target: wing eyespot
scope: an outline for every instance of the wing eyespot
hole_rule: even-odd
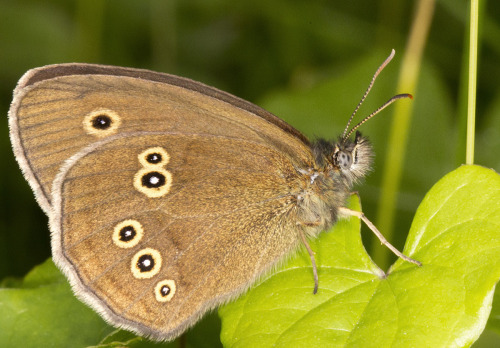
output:
[[[121,123],[121,119],[119,115],[115,112],[111,110],[107,109],[99,109],[93,111],[84,117],[83,124],[84,129],[87,134],[96,136],[100,138],[105,137],[110,135],[115,134]]]
[[[162,258],[160,254],[157,250],[150,248],[144,248],[136,253],[132,258],[131,263],[131,271],[135,278],[142,279],[147,279],[152,277],[156,275],[160,271],[162,262]]]
[[[153,147],[145,150],[138,155],[138,159],[143,168],[140,169],[135,175],[133,181],[134,187],[140,192],[151,198],[157,198],[163,196],[169,192],[172,184],[172,175],[170,172],[163,168],[170,160],[170,156],[164,148],[160,147]]]
[[[142,152],[138,156],[140,164],[144,167],[160,167],[165,166],[168,162],[170,158],[169,154],[164,148],[160,147],[152,147],[154,148],[149,148]]]
[[[170,279],[166,279],[157,283],[154,290],[155,294],[155,296],[158,302],[168,302],[172,299],[175,294],[176,290],[176,284],[174,280]]]
[[[169,192],[172,184],[172,176],[170,172],[164,169],[160,168],[151,168],[147,167],[141,169],[135,174],[134,179],[134,187],[140,192],[151,198],[157,198],[163,196]]]
[[[144,232],[142,225],[136,220],[129,219],[121,222],[115,225],[113,232],[113,241],[115,245],[121,248],[130,248],[135,246],[139,243],[143,236]]]

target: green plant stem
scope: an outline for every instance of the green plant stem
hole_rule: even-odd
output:
[[[459,118],[458,120],[457,139],[455,150],[455,165],[458,166],[465,163],[467,156],[468,139],[469,111],[470,104],[469,101],[469,86],[470,80],[469,75],[471,71],[468,66],[471,62],[470,57],[472,53],[471,47],[471,40],[476,40],[477,43],[473,46],[477,48],[476,61],[480,61],[481,49],[481,43],[484,39],[490,47],[500,47],[497,43],[498,40],[494,40],[493,37],[497,38],[500,34],[499,29],[494,26],[488,25],[488,22],[480,22],[477,20],[477,35],[473,35],[472,30],[466,30],[464,34],[464,38],[460,78],[458,98],[457,114]],[[477,18],[483,19],[486,6],[487,0],[482,0],[478,9]],[[469,28],[471,22],[470,20],[472,15],[471,10],[472,5],[468,8]],[[480,30],[483,25],[488,28],[487,31]],[[485,35],[481,35],[488,32],[493,34]],[[473,140],[472,145],[475,145]]]
[[[403,101],[396,104],[389,139],[383,174],[382,190],[379,201],[377,221],[377,225],[388,240],[392,239],[398,191],[400,185],[406,147],[413,107],[413,103]],[[412,24],[399,75],[398,91],[414,93],[416,90],[423,53],[433,15],[435,4],[435,0],[420,0],[416,6],[416,14]],[[386,249],[380,248],[374,248],[374,261],[383,268],[388,264],[388,254]]]
[[[476,99],[477,66],[478,36],[478,24],[479,0],[471,0],[470,17],[469,55],[468,93],[467,125],[466,159],[466,163],[471,165],[474,163],[475,123]]]

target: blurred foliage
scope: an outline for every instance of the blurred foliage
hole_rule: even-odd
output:
[[[397,51],[396,58],[379,79],[361,112],[362,117],[395,93],[396,78],[412,18],[415,1],[377,0],[319,0],[296,2],[280,0],[243,2],[223,0],[204,1],[200,0],[167,1],[159,0],[86,0],[72,1],[0,0],[0,105],[5,121],[0,123],[0,206],[0,277],[20,277],[50,256],[50,239],[46,218],[39,208],[13,157],[8,136],[7,111],[16,82],[27,69],[48,64],[76,61],[146,68],[189,77],[230,92],[267,108],[309,136],[336,137],[364,91],[375,69],[393,47]],[[460,146],[460,120],[463,115],[462,80],[467,34],[467,1],[441,0],[437,4],[421,70],[418,91],[415,95],[415,108],[399,201],[394,244],[401,249],[417,206],[428,189],[441,177],[464,161],[465,149]],[[500,1],[487,1],[480,24],[481,33],[478,79],[476,163],[500,171],[500,39]],[[363,126],[363,132],[372,138],[377,155],[374,172],[359,189],[366,215],[374,218],[381,179],[378,173],[383,166],[390,112],[386,112]],[[292,100],[295,104],[281,103],[282,99]]]

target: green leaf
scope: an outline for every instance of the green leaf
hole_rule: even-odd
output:
[[[74,295],[67,280],[50,259],[41,265],[34,267],[22,281],[12,278],[7,278],[2,281],[0,289],[0,347],[103,347],[131,347],[135,348],[154,347],[177,347],[180,342],[154,342],[123,330],[116,329],[109,325],[96,313],[77,299]],[[185,334],[184,342],[187,347],[216,347],[220,345],[217,334],[220,324],[218,318],[212,314],[207,316],[202,320],[191,330]]]
[[[413,346],[417,347],[468,346],[476,340],[484,328],[490,311],[495,285],[500,277],[500,176],[493,171],[479,166],[462,166],[444,177],[429,191],[417,211],[409,234],[404,253],[422,262],[421,267],[398,260],[385,278],[380,276],[378,268],[372,264],[361,243],[358,218],[338,222],[332,230],[311,243],[319,268],[319,290],[317,295],[312,295],[313,281],[311,268],[307,253],[301,252],[276,273],[264,279],[253,289],[236,301],[218,310],[222,320],[221,339],[224,345],[241,347],[250,346],[353,346],[360,347]],[[360,207],[354,198],[350,204],[352,210]]]
[[[93,311],[78,301],[73,295],[69,285],[65,278],[56,268],[51,259],[36,267],[20,282],[15,283],[3,281],[0,293],[0,347],[84,347],[94,343],[107,335],[112,329]]]

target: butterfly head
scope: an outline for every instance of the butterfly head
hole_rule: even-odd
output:
[[[348,139],[341,139],[336,143],[334,145],[333,151],[328,156],[328,160],[333,167],[333,170],[338,171],[342,177],[344,177],[350,186],[364,177],[371,169],[373,158],[373,152],[371,144],[367,138],[362,136],[360,132],[356,132],[354,140]]]
[[[337,142],[329,142],[320,140],[313,144],[312,150],[316,160],[316,164],[321,171],[326,172],[335,182],[339,175],[343,183],[350,188],[355,183],[364,177],[371,169],[373,154],[372,146],[366,137],[363,137],[357,129],[362,125],[398,99],[407,98],[413,99],[412,95],[407,93],[395,95],[373,112],[359,122],[349,130],[352,121],[358,110],[370,91],[378,75],[392,59],[396,51],[392,50],[389,56],[376,71],[370,83],[368,88],[348,120],[347,124],[342,135]],[[351,135],[356,131],[354,140],[351,140]]]
[[[313,152],[315,156],[317,168],[322,171],[333,179],[338,182],[336,179],[340,179],[349,187],[363,178],[371,169],[373,158],[373,153],[372,146],[367,137],[362,136],[360,132],[356,132],[354,139],[348,138],[340,138],[336,141],[318,140],[313,146]]]

